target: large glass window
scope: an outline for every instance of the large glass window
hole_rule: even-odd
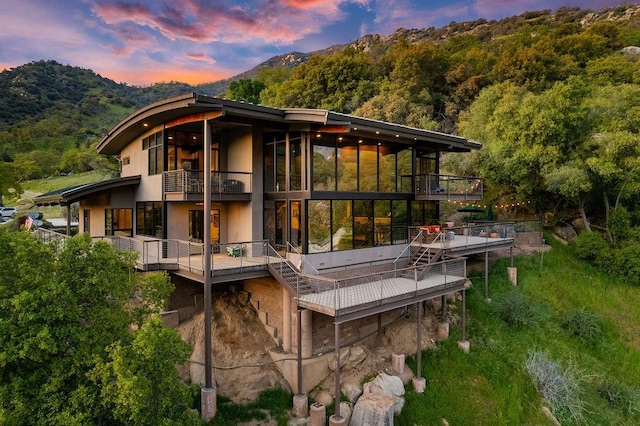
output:
[[[289,241],[296,247],[300,247],[302,243],[301,220],[301,202],[297,200],[290,202],[290,218],[289,222],[290,228],[290,236]]]
[[[412,182],[414,165],[413,160],[413,152],[411,148],[398,150],[399,146],[388,145],[374,140],[356,139],[351,137],[317,134],[312,137],[313,147],[313,189],[321,191],[335,191],[388,192],[412,192]],[[337,146],[334,150],[334,139]],[[430,162],[434,158],[429,157]]]
[[[374,200],[374,245],[386,245],[391,244],[391,201],[387,200]]]
[[[163,132],[161,131],[143,138],[143,150],[148,150],[148,171],[149,175],[159,174],[164,171],[163,162]]]
[[[328,200],[310,200],[308,203],[307,213],[308,241],[308,253],[314,253],[327,252],[331,250],[331,202]]]
[[[189,241],[197,242],[199,243],[203,242],[204,234],[204,226],[203,222],[204,214],[203,210],[189,210]]]
[[[152,236],[158,238],[163,238],[163,225],[162,202],[138,202],[136,205],[136,235],[143,235]]]
[[[276,215],[275,217],[276,221],[275,234],[275,241],[276,246],[284,246],[286,242],[286,237],[285,233],[287,228],[286,226],[287,216],[287,202],[283,200],[278,200],[275,204],[276,209],[275,211]]]
[[[437,206],[435,202],[431,201],[411,201],[411,226],[419,226],[427,224],[431,224],[438,221],[437,210]]]
[[[397,177],[396,170],[396,155],[389,146],[380,145],[378,146],[379,154],[378,156],[379,166],[378,170],[379,192],[396,192],[396,186]]]
[[[294,133],[290,135],[289,144],[289,169],[290,185],[289,189],[294,191],[302,189],[302,168],[303,164],[302,147],[302,139],[300,133]]]
[[[408,201],[404,200],[392,200],[392,239],[394,244],[408,242]]]
[[[271,200],[265,200],[264,205],[264,214],[263,212],[264,219],[264,238],[268,240],[271,244],[275,244],[275,201]]]
[[[397,155],[397,173],[400,178],[398,191],[403,192],[414,192],[412,180],[413,180],[413,170],[412,165],[413,161],[412,156],[412,149],[407,149],[400,151]]]
[[[265,147],[264,163],[265,181],[265,191],[270,192],[279,191],[283,191],[287,190],[286,183],[286,133],[281,132],[275,133],[265,133],[264,137]]]
[[[332,250],[336,251],[341,250],[353,249],[353,234],[352,201],[348,200],[332,201],[332,225],[331,229],[332,237]]]
[[[336,149],[333,144],[325,141],[320,141],[316,140],[313,149],[313,189],[316,190],[335,191],[336,187]],[[324,143],[324,145],[319,145],[320,143]]]
[[[132,221],[133,209],[105,209],[105,235],[110,236],[120,236],[133,237],[133,223]]]
[[[88,209],[83,209],[83,232],[89,234],[90,234],[90,210]]]
[[[372,192],[377,191],[378,187],[377,145],[369,145],[361,144],[359,147],[359,191]]]
[[[357,191],[357,186],[358,150],[357,144],[351,145],[347,145],[346,142],[339,140],[339,145],[337,151],[337,181],[338,191]]]
[[[353,234],[354,246],[356,248],[372,247],[374,242],[373,239],[374,224],[373,209],[373,202],[370,200],[354,200],[354,230]]]

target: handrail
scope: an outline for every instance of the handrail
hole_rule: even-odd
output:
[[[410,241],[405,249],[398,255],[394,261],[394,266],[399,260],[399,259],[403,257],[404,253],[408,250],[410,250],[414,243],[419,239],[421,240],[423,231],[421,228],[418,233],[415,238],[414,238]],[[411,258],[411,255],[408,257]]]
[[[301,261],[313,271],[315,273],[312,275],[320,275],[320,272],[307,260],[306,259],[303,254],[300,246],[289,241],[287,241],[287,248],[291,248],[291,252],[293,252],[301,255]],[[306,266],[304,269],[306,270]]]

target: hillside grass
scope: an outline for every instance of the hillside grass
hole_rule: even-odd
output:
[[[586,408],[580,421],[563,418],[559,412],[561,424],[636,425],[640,414],[640,336],[638,320],[640,316],[640,288],[626,286],[575,257],[571,249],[547,237],[553,247],[551,251],[516,258],[514,266],[518,267],[518,286],[514,287],[508,280],[506,271],[510,259],[501,259],[491,266],[489,276],[490,303],[484,299],[484,272],[480,270],[470,273],[473,284],[467,295],[467,339],[470,343],[470,353],[464,352],[456,346],[461,337],[461,324],[452,325],[450,338],[423,353],[422,374],[427,383],[424,394],[415,393],[410,382],[406,387],[406,403],[400,415],[395,418],[395,425],[443,425],[443,419],[452,425],[555,425],[542,411],[543,402],[524,364],[533,352],[542,353],[562,367],[576,374],[576,382],[580,387],[580,404]],[[596,318],[601,328],[596,340],[580,339],[571,333],[567,321],[575,311],[592,314],[588,318]],[[222,401],[220,417],[225,425],[247,422],[247,407],[235,406],[227,401]],[[501,311],[511,298],[526,300],[528,308],[514,314],[531,319],[509,325],[502,319]],[[276,410],[272,399],[268,404],[251,404],[251,410]],[[291,396],[279,399],[280,410],[291,410]],[[412,370],[416,371],[416,357],[406,359]],[[455,311],[460,314],[459,301]],[[223,424],[213,420],[210,424]],[[332,406],[326,412],[333,413]]]
[[[65,209],[59,206],[33,206],[33,197],[52,191],[105,180],[112,178],[101,171],[97,171],[73,174],[65,176],[54,176],[46,178],[26,181],[21,183],[23,191],[19,198],[4,197],[5,205],[17,206],[18,210],[18,216],[29,211],[37,211],[42,212],[45,218],[66,217]]]
[[[484,275],[479,271],[471,276],[473,286],[467,293],[467,339],[470,343],[470,353],[465,353],[457,347],[461,329],[459,324],[452,328],[451,337],[423,355],[423,374],[428,384],[423,395],[408,389],[405,408],[395,423],[399,425],[414,425],[419,418],[421,424],[441,424],[444,418],[451,424],[498,425],[525,424],[554,424],[540,411],[543,403],[525,367],[526,360],[534,351],[543,353],[563,367],[575,372],[581,391],[580,399],[586,408],[582,414],[585,424],[637,424],[640,414],[640,334],[638,330],[640,315],[640,288],[620,284],[614,279],[575,258],[570,248],[554,241],[550,252],[516,258],[515,265],[518,269],[518,286],[514,287],[508,280],[506,270],[510,259],[500,260],[491,267],[489,277],[490,304],[483,298]],[[521,325],[508,325],[500,316],[501,302],[516,292],[529,303],[532,321]],[[568,332],[567,319],[576,310],[589,313],[599,322],[601,333],[596,341],[582,340]],[[559,416],[562,424],[576,423],[575,419],[562,418],[561,413],[553,413]],[[407,361],[415,372],[415,358]]]

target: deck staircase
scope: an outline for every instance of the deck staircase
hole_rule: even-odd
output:
[[[420,247],[412,256],[410,260],[410,265],[415,266],[419,268],[438,261],[442,258],[443,250],[439,249],[435,249],[427,247]]]
[[[270,262],[268,265],[268,270],[277,281],[295,295],[302,295],[311,293],[315,291],[314,285],[302,274],[298,270],[292,263],[279,255],[276,250],[269,246],[270,255],[279,258],[279,262]]]

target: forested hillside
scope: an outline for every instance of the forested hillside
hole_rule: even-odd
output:
[[[448,171],[485,177],[487,204],[527,200],[537,213],[572,210],[581,214],[587,227],[591,221],[607,229],[609,214],[619,206],[631,207],[638,186],[638,131],[640,127],[640,5],[631,5],[594,12],[577,9],[531,12],[498,21],[457,22],[438,29],[400,29],[390,36],[368,35],[348,45],[332,46],[312,54],[293,53],[276,57],[232,79],[194,87],[181,83],[161,83],[147,87],[133,87],[107,80],[90,71],[46,61],[35,62],[0,73],[0,149],[3,174],[8,175],[9,165],[17,180],[115,166],[97,155],[92,147],[110,127],[138,107],[166,97],[192,91],[210,95],[221,95],[272,106],[322,108],[466,136],[484,143],[482,152],[447,164]]]

